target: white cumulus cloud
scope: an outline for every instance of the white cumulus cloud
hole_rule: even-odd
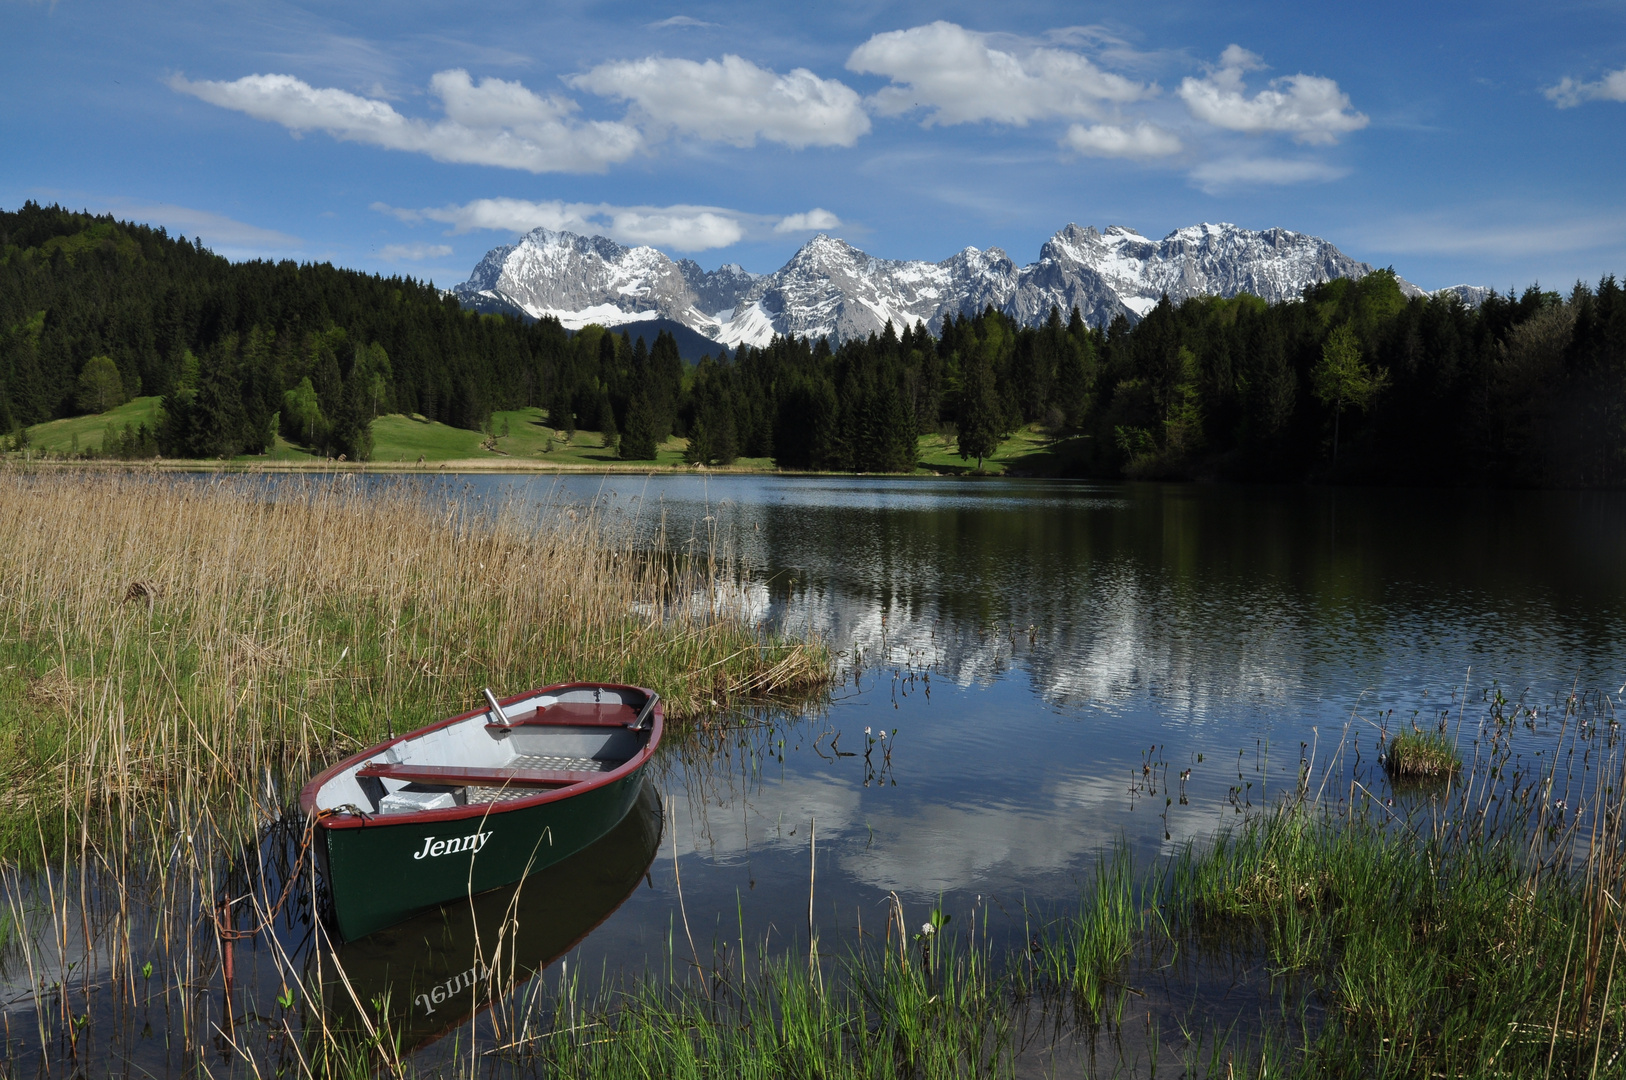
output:
[[[1348,174],[1347,169],[1308,159],[1256,158],[1228,158],[1201,164],[1190,175],[1200,188],[1210,192],[1233,187],[1265,184],[1279,185],[1336,180]]]
[[[1567,76],[1556,85],[1544,90],[1544,94],[1560,108],[1571,108],[1589,100],[1603,100],[1626,102],[1626,67],[1606,74],[1601,79],[1591,82],[1579,82]]]
[[[1106,104],[1121,104],[1153,96],[1157,89],[1103,70],[1077,51],[1021,44],[997,48],[992,37],[942,20],[927,25],[877,34],[853,51],[846,65],[851,71],[888,77],[894,85],[882,88],[870,101],[882,115],[897,115],[917,109],[929,110],[926,124],[954,124],[989,121],[1021,126],[1043,118],[1097,118]]]
[[[392,244],[384,246],[379,253],[384,260],[393,262],[397,261],[420,262],[453,254],[453,249],[450,245],[413,243],[411,244]]]
[[[740,241],[757,221],[754,216],[716,207],[678,205],[663,207],[536,201],[511,198],[487,198],[439,208],[403,209],[376,202],[372,208],[412,224],[427,220],[448,224],[456,234],[478,229],[522,234],[538,227],[587,235],[603,235],[622,243],[655,246],[682,251],[697,251],[729,246]]]
[[[809,211],[787,215],[779,220],[772,229],[776,233],[787,233],[817,231],[824,231],[841,227],[841,221],[835,214],[821,208],[814,208]]]
[[[1089,156],[1143,159],[1169,156],[1180,152],[1183,148],[1179,138],[1172,133],[1145,122],[1140,122],[1128,127],[1113,124],[1071,125],[1061,141],[1063,146]]]
[[[798,148],[809,146],[850,146],[871,129],[859,95],[840,81],[822,79],[803,67],[782,75],[731,54],[719,60],[696,61],[659,57],[602,64],[567,81],[576,88],[632,103],[640,117],[657,126],[739,146],[751,146],[760,138]]]
[[[1253,134],[1272,132],[1288,133],[1301,143],[1331,144],[1341,135],[1368,126],[1368,116],[1352,110],[1350,99],[1332,79],[1302,73],[1271,80],[1269,88],[1247,96],[1243,73],[1264,68],[1259,56],[1233,44],[1222,53],[1220,64],[1201,79],[1185,77],[1178,92],[1195,118],[1221,128]]]
[[[434,122],[402,115],[386,102],[333,88],[316,88],[290,75],[249,75],[233,81],[189,81],[179,74],[168,80],[171,88],[216,105],[280,124],[295,132],[321,130],[336,138],[427,155],[440,161],[489,165],[541,172],[598,172],[637,153],[643,146],[642,134],[632,125],[615,121],[583,121],[573,117],[577,104],[563,97],[539,95],[519,83],[489,77],[476,83],[467,72],[453,69],[435,74],[429,88],[441,102],[446,118]]]

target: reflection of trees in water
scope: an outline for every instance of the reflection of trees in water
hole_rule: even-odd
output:
[[[1126,490],[1122,499],[901,500],[895,506],[734,504],[712,506],[708,526],[729,541],[751,573],[736,600],[769,626],[822,634],[849,664],[927,667],[963,685],[996,680],[1014,667],[1026,670],[1040,696],[1057,704],[1118,702],[1151,693],[1174,714],[1201,718],[1223,701],[1270,707],[1400,667],[1410,670],[1439,656],[1434,680],[1486,648],[1512,666],[1540,670],[1591,659],[1607,666],[1621,634],[1609,617],[1626,593],[1626,558],[1595,535],[1626,524],[1622,500],[1505,493],[1494,500],[1464,493],[1310,492],[1165,486]]]

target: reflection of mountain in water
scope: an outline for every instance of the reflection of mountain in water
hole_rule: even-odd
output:
[[[329,1012],[325,1023],[343,1030],[362,1030],[355,1010],[359,1001],[376,1025],[375,1007],[386,1010],[390,1031],[399,1036],[403,1052],[429,1041],[483,1009],[563,955],[622,904],[644,876],[658,848],[662,827],[661,803],[652,783],[646,782],[636,803],[619,825],[594,845],[518,884],[451,904],[340,947],[319,959],[313,950],[307,980],[318,985]]]
[[[1622,595],[1626,566],[1599,538],[1622,524],[1619,502],[1533,495],[1488,500],[1474,493],[1295,491],[997,483],[802,481],[788,495],[718,500],[729,486],[713,480],[705,512],[751,570],[736,599],[754,618],[796,632],[812,629],[861,666],[926,666],[962,685],[992,682],[1013,668],[1026,672],[1040,696],[1055,705],[1115,706],[1155,696],[1163,713],[1190,721],[1243,708],[1278,708],[1371,686],[1375,676],[1437,653],[1442,666],[1429,681],[1460,678],[1459,664],[1489,642],[1528,672],[1567,652],[1605,656],[1619,632],[1596,618],[1598,595]],[[670,489],[661,502],[671,526],[692,507]]]

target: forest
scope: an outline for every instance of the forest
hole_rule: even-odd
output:
[[[485,430],[494,411],[540,406],[557,429],[603,431],[627,461],[649,460],[668,435],[686,438],[688,461],[713,465],[763,457],[788,470],[912,472],[922,434],[949,437],[970,469],[980,467],[1007,435],[1031,425],[1055,440],[1050,472],[1076,476],[1608,488],[1626,483],[1626,296],[1613,276],[1560,293],[1533,286],[1469,308],[1454,298],[1405,297],[1392,271],[1311,286],[1294,302],[1270,304],[1251,296],[1162,301],[1142,319],[1095,327],[1056,309],[1041,326],[1022,326],[992,309],[949,317],[936,335],[918,323],[839,345],[786,337],[685,363],[667,333],[650,343],[592,325],[572,335],[555,322],[469,312],[425,282],[289,261],[230,262],[195,242],[158,229],[32,203],[0,215],[0,447],[22,447],[29,424],[106,410],[137,394],[163,397],[157,429],[128,433],[106,452],[208,460],[263,453],[278,435],[323,457],[367,460],[372,419],[388,413],[417,414],[464,429]]]

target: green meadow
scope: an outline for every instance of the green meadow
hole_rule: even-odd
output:
[[[55,420],[33,426],[28,429],[28,447],[34,453],[55,456],[65,456],[101,449],[109,424],[121,433],[126,423],[138,428],[142,423],[154,428],[159,418],[161,397],[150,396],[135,398],[107,412]]]
[[[488,433],[454,427],[417,415],[390,414],[378,417],[372,424],[373,450],[370,464],[388,466],[437,466],[450,464],[489,467],[596,469],[609,468],[685,468],[686,439],[671,436],[660,445],[655,461],[624,461],[599,432],[579,428],[573,435],[549,425],[546,410],[536,407],[494,412]],[[140,397],[105,413],[50,421],[28,428],[27,452],[33,456],[67,457],[100,452],[110,424],[117,433],[127,425],[157,427],[161,398]],[[1076,476],[1088,462],[1089,438],[1054,439],[1037,425],[1027,425],[1005,439],[993,455],[981,464],[985,475]],[[954,436],[930,432],[919,439],[917,474],[971,474],[977,462],[959,457]],[[278,435],[269,453],[235,458],[238,463],[268,462],[292,465],[326,463],[325,459]],[[727,468],[733,471],[776,472],[772,458],[740,458]]]

